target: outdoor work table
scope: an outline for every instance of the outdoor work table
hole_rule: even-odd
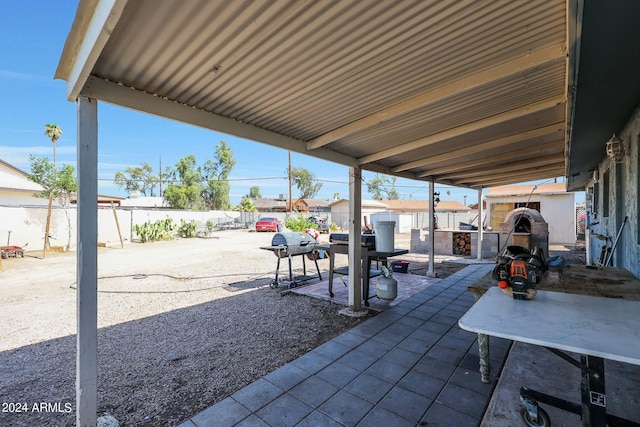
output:
[[[494,285],[469,310],[459,321],[459,326],[465,330],[545,347],[582,369],[582,405],[569,402],[523,387],[520,392],[523,399],[535,402],[539,401],[582,415],[583,425],[596,426],[615,425],[625,421],[606,413],[606,401],[604,367],[604,358],[640,366],[640,301],[636,301],[545,291],[539,291],[533,300],[516,300],[504,294],[500,288]],[[576,352],[582,356],[580,364],[562,351]]]
[[[369,249],[367,246],[363,245],[361,249],[362,271],[362,296],[366,306],[369,306],[369,286],[370,278],[379,274],[379,270],[371,270],[371,265],[372,261],[380,261],[387,267],[387,259],[393,257],[410,253],[407,249],[400,249],[396,248],[391,252],[384,252]],[[337,244],[323,244],[316,246],[317,249],[324,250],[329,254],[330,265],[329,266],[329,274],[328,289],[330,297],[333,297],[333,276],[334,272],[348,274],[348,269],[335,269],[335,254],[348,254],[348,244]]]
[[[611,267],[599,268],[589,268],[585,265],[572,265],[568,267],[553,267],[545,273],[542,280],[537,286],[538,290],[554,291],[575,294],[606,297],[629,300],[640,301],[640,281],[627,270],[623,268]],[[480,370],[482,382],[489,383],[489,364],[488,339],[487,335],[479,334],[478,339],[480,354]],[[492,277],[491,272],[489,272],[467,289],[473,293],[477,302],[490,288],[496,287],[497,283]]]

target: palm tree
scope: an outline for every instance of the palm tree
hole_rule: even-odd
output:
[[[54,124],[46,124],[44,134],[51,139],[51,141],[53,144],[53,165],[54,181],[56,178],[56,143],[62,133],[62,129],[58,125]],[[50,247],[50,243],[49,239],[53,197],[53,192],[50,192],[49,196],[48,205],[47,217],[46,221],[44,242],[43,251],[43,257],[45,257],[47,249]]]

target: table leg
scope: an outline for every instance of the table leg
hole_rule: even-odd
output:
[[[363,294],[364,298],[365,306],[370,306],[368,301],[369,297],[369,284],[370,278],[371,258],[366,254],[366,261],[363,262],[363,269],[364,269],[362,277]]]
[[[306,259],[305,261],[306,255],[304,255],[301,257],[303,261],[303,276],[306,276]]]
[[[490,373],[489,350],[489,336],[485,334],[478,334],[479,355],[480,359],[479,363],[480,367],[481,381],[484,383],[490,383]],[[482,295],[478,292],[474,292],[474,301],[477,302]]]
[[[604,360],[600,357],[581,355],[582,373],[581,392],[582,402],[582,418],[584,426],[603,426],[607,425],[606,401],[604,367]]]
[[[335,263],[335,254],[333,251],[329,251],[329,269],[328,288],[330,297],[333,298],[334,296],[332,289],[333,289],[333,275]]]
[[[480,359],[480,367],[481,381],[484,383],[490,383],[490,375],[489,352],[489,336],[485,334],[478,334],[479,355]]]
[[[316,268],[319,280],[322,280],[321,272],[320,271],[317,260],[317,257],[314,252],[314,261]]]

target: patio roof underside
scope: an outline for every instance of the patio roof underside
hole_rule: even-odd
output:
[[[567,130],[567,87],[572,83],[571,30],[574,13],[564,0],[539,2],[395,1],[229,1],[82,0],[55,77],[67,80],[69,100],[84,96],[208,128],[363,169],[415,179],[472,188],[487,187],[565,175],[565,149]]]

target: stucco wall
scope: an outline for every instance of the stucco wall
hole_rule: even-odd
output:
[[[590,189],[597,189],[596,206],[587,198],[588,223],[592,224],[590,242],[590,257],[593,264],[597,263],[603,241],[594,237],[595,233],[615,238],[625,217],[628,216],[628,222],[624,228],[613,256],[613,265],[625,268],[640,279],[640,238],[638,226],[639,206],[640,202],[639,183],[640,179],[638,167],[639,163],[638,148],[640,136],[640,108],[637,108],[619,136],[623,141],[625,149],[625,156],[622,162],[616,163],[606,157],[598,166],[598,176],[597,183],[592,180],[587,184],[587,195]],[[604,205],[607,196],[609,200],[609,214],[605,216]],[[608,172],[609,176],[609,188],[604,188],[604,175]],[[603,153],[607,142],[603,141]]]
[[[48,205],[48,199],[35,197],[33,196],[33,192],[13,190],[7,189],[0,189],[0,206],[37,206]]]
[[[25,251],[31,251],[42,250],[47,211],[47,207],[14,207],[0,206],[0,245],[6,245],[10,230],[10,245],[26,246]],[[180,219],[187,221],[195,220],[202,229],[209,219],[215,224],[231,221],[238,216],[239,212],[211,211],[184,211],[137,209],[136,210],[117,208],[116,212],[121,234],[126,244],[137,237],[132,230],[133,225],[164,219],[168,216],[172,218],[176,226],[180,226]],[[111,246],[120,245],[120,239],[114,213],[112,208],[98,208],[98,242]],[[51,246],[59,246],[66,247],[68,242],[68,224],[64,209],[54,206],[50,225]],[[77,243],[76,224],[77,212],[74,205],[68,209],[71,220],[71,232],[70,249],[74,250]]]

